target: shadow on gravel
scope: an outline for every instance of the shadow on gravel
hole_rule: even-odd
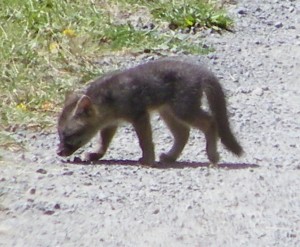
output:
[[[170,163],[165,163],[157,162],[150,168],[163,169],[170,169],[168,168],[178,169],[189,168],[210,167],[210,163],[198,162],[187,162],[182,161],[178,162]],[[66,161],[65,163],[73,164],[78,165],[113,165],[134,166],[141,166],[141,165],[138,161],[132,160],[101,160],[93,162],[89,162],[78,160],[74,160],[76,161]],[[228,169],[238,169],[257,168],[260,166],[256,164],[244,163],[221,163],[219,164],[218,164],[217,168]],[[146,167],[148,166],[143,166]]]
[[[181,161],[183,162],[177,162],[169,164],[160,163],[156,163],[158,164],[153,168],[163,169],[172,168],[178,169],[187,168],[210,167],[214,168],[214,166],[210,166],[210,163],[192,162],[187,162]],[[216,168],[227,169],[240,169],[253,168],[257,168],[260,166],[255,164],[239,163],[221,163],[217,165]]]

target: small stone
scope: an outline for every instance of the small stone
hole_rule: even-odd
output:
[[[47,171],[44,169],[41,168],[39,169],[35,172],[43,174],[47,174]]]
[[[170,30],[176,30],[178,27],[178,25],[173,22],[168,25],[170,26],[168,26]]]
[[[247,87],[244,88],[240,87],[240,89],[239,87],[237,91],[239,92],[237,93],[248,94],[252,92],[251,88],[247,88]]]
[[[36,189],[35,188],[31,188],[33,189],[30,189],[29,193],[33,195],[34,194],[36,193]]]
[[[260,96],[262,96],[264,92],[262,88],[258,88],[254,89],[252,93],[255,95]]]
[[[153,214],[158,214],[160,210],[158,209],[157,209],[153,211]]]
[[[209,55],[208,58],[212,60],[217,60],[219,57],[215,54],[211,54],[213,55]]]
[[[283,26],[282,22],[277,22],[277,24],[276,22],[274,26],[277,28],[282,28]]]
[[[297,235],[293,233],[289,233],[288,232],[287,237],[292,238],[296,238],[297,236]]]
[[[239,8],[237,11],[238,14],[242,15],[246,15],[247,13],[246,9],[242,8]]]
[[[65,172],[61,175],[67,175],[68,176],[73,175],[74,172],[72,171],[69,171]]]
[[[52,210],[51,210],[47,210],[43,213],[46,215],[52,215],[56,212]]]
[[[290,14],[291,13],[295,11],[295,8],[294,7],[290,7],[289,10]]]

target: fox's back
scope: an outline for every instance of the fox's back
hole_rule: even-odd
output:
[[[128,105],[131,107],[145,107],[154,108],[163,104],[183,98],[187,99],[198,98],[201,94],[201,85],[204,78],[212,76],[210,72],[200,65],[191,63],[174,60],[166,60],[162,59],[156,61],[145,63],[127,70],[122,71],[106,76],[95,81],[87,88],[87,93],[96,103],[100,97],[101,98],[105,97],[114,101],[118,105]]]

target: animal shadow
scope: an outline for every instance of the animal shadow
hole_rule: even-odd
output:
[[[92,162],[84,161],[83,161],[79,159],[74,159],[74,161],[67,161],[63,163],[68,163],[78,165],[111,165],[134,166],[139,166],[147,168],[162,169],[168,169],[172,168],[172,169],[195,168],[204,167],[208,168],[211,167],[210,163],[201,162],[179,161],[178,161],[171,163],[156,162],[153,166],[149,166],[141,165],[138,161],[134,160],[118,160],[120,159],[105,160],[105,159]],[[217,168],[234,170],[237,169],[258,168],[259,166],[260,165],[249,163],[231,163],[223,162],[225,163],[220,163],[216,166],[211,166]]]

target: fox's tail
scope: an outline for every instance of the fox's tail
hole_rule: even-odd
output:
[[[235,155],[240,156],[243,154],[243,150],[230,129],[230,125],[228,119],[226,103],[225,95],[221,86],[217,78],[213,74],[210,79],[204,83],[203,88],[208,100],[209,107],[212,112],[214,118],[216,122],[218,133],[222,142],[228,150],[235,154]]]

